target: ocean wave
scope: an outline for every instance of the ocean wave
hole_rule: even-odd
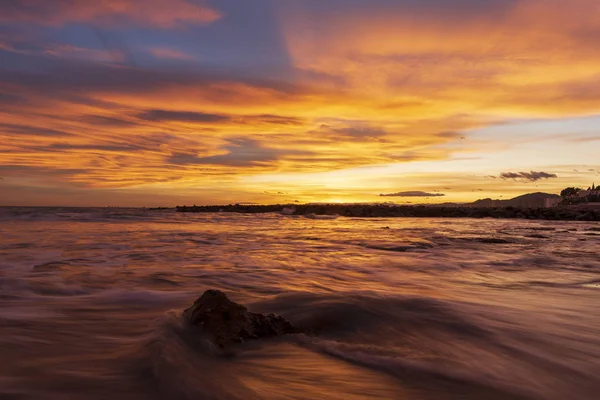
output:
[[[362,341],[368,335],[380,338],[381,334],[380,330],[385,330],[387,334],[395,333],[389,339],[401,342],[407,335],[445,333],[464,336],[472,339],[489,337],[489,332],[484,328],[461,313],[453,303],[425,297],[407,296],[383,296],[372,293],[355,292],[335,295],[319,295],[312,293],[299,293],[283,295],[271,300],[253,304],[259,312],[274,312],[285,316],[306,331],[319,336],[351,337],[356,333]]]
[[[118,209],[12,209],[0,209],[0,316],[3,370],[8,379],[0,381],[0,397],[10,395],[26,398],[197,399],[384,398],[437,399],[512,399],[519,396],[547,400],[593,400],[600,389],[600,314],[597,307],[600,260],[597,256],[597,236],[586,236],[597,226],[588,222],[469,220],[340,218],[322,222],[301,217],[283,217],[279,215],[190,214]],[[225,354],[190,332],[180,318],[181,311],[208,287],[221,289],[253,311],[279,314],[305,329],[306,334],[241,344]],[[524,238],[531,234],[542,234],[549,239]],[[510,242],[484,242],[492,237]]]
[[[169,399],[240,399],[259,399],[256,394],[242,383],[230,367],[232,353],[225,353],[207,340],[194,334],[186,324],[179,311],[170,311],[155,321],[152,331],[143,337],[129,350],[120,356],[127,372],[146,386],[151,388],[158,393],[160,398]]]
[[[304,217],[308,219],[319,220],[334,220],[339,218],[339,215],[324,215],[309,213],[310,214],[305,214]]]
[[[531,393],[525,388],[505,384],[487,375],[482,371],[477,372],[448,365],[442,365],[438,362],[432,361],[428,362],[408,358],[396,357],[380,354],[374,354],[370,348],[364,349],[333,341],[326,341],[311,339],[301,342],[309,348],[354,364],[386,373],[403,381],[410,382],[411,386],[425,388],[454,385],[453,392],[465,392],[460,398],[469,399],[491,398],[521,400],[537,398],[536,393]]]

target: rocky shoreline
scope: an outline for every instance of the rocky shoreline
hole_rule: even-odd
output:
[[[203,213],[230,212],[239,213],[283,213],[291,215],[337,215],[347,217],[404,217],[427,218],[485,218],[551,220],[576,221],[600,221],[600,209],[583,207],[577,208],[565,207],[543,208],[532,208],[500,207],[496,208],[425,206],[401,206],[387,205],[341,204],[269,205],[237,205],[209,206],[176,206],[176,212]]]

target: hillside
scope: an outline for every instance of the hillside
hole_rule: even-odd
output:
[[[545,207],[546,199],[560,199],[558,195],[540,192],[536,192],[522,195],[508,200],[494,200],[489,198],[478,200],[472,203],[465,204],[464,206],[473,207],[506,207],[529,208]]]

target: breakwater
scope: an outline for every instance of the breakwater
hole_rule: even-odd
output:
[[[405,217],[428,218],[499,218],[545,220],[586,221],[600,221],[600,209],[559,207],[551,208],[524,208],[510,207],[488,208],[467,207],[423,206],[368,205],[362,204],[318,204],[286,205],[282,204],[270,205],[236,205],[196,206],[176,206],[176,211],[180,212],[205,213],[224,212],[247,213],[262,213],[283,212],[293,215],[336,215],[348,217]]]

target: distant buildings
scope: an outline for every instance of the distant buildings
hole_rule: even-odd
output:
[[[577,193],[577,197],[582,198],[600,196],[600,188],[595,186],[595,184],[591,184],[593,185],[586,190],[582,190]]]
[[[579,188],[568,188],[562,191],[561,193],[563,200],[561,201],[565,204],[574,204],[591,203],[600,202],[600,187],[596,187],[594,182],[587,190],[583,190]]]

